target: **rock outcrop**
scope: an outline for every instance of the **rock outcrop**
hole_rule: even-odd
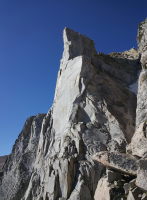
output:
[[[138,155],[136,156],[142,157],[146,156],[147,152],[147,127],[147,100],[146,102],[147,96],[147,71],[146,67],[147,61],[147,20],[146,20],[140,24],[138,32],[138,39],[139,49],[141,56],[142,71],[141,71],[139,79],[139,86],[137,98],[137,102],[136,121],[136,130],[131,142],[132,150],[133,155]]]
[[[64,50],[58,75],[54,101],[52,106],[47,114],[40,114],[30,118],[26,121],[25,125],[14,146],[11,154],[7,160],[3,169],[3,174],[0,185],[0,200],[97,200],[145,198],[146,183],[140,181],[143,175],[147,176],[142,166],[145,161],[146,150],[146,136],[145,132],[146,114],[146,85],[145,78],[142,83],[143,74],[145,70],[141,73],[139,80],[139,92],[136,97],[137,90],[133,90],[132,87],[136,86],[138,81],[138,76],[141,69],[140,58],[144,69],[145,63],[145,55],[144,44],[146,40],[146,25],[142,25],[143,29],[139,38],[139,51],[134,49],[120,53],[112,53],[108,55],[101,53],[97,53],[92,40],[72,30],[65,28],[63,34],[64,46]],[[138,147],[143,140],[141,148]],[[134,156],[127,154],[131,152]],[[137,108],[137,118],[136,115],[136,106]],[[134,144],[137,140],[137,145]]]
[[[145,21],[141,22],[139,25],[137,38],[138,40],[138,48],[141,55],[141,58],[142,68],[145,69],[147,68],[147,19],[146,17]]]
[[[7,155],[3,156],[0,156],[0,185],[1,183],[1,182],[3,175],[4,166],[6,161],[8,157]]]
[[[31,117],[27,119],[21,132],[13,147],[11,155],[7,158],[7,160],[3,169],[3,173],[4,173],[2,180],[2,185],[0,188],[0,199],[11,199],[20,200],[25,192],[27,188],[31,175],[33,168],[34,162],[36,158],[36,153],[38,145],[39,139],[42,123],[42,121],[45,115],[43,114],[39,114],[39,115]]]
[[[2,172],[3,168],[4,165],[8,156],[7,155],[5,156],[0,156],[0,172]]]
[[[126,154],[124,154],[116,152],[112,152],[104,151],[105,152],[100,152],[93,156],[93,159],[101,163],[109,168],[115,169],[121,172],[132,175],[136,175],[139,167],[138,160],[134,157],[130,155]]]

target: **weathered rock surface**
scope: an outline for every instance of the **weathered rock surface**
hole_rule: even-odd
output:
[[[146,20],[140,24],[138,32],[138,39],[139,49],[141,56],[142,71],[140,74],[139,81],[139,85],[137,99],[136,121],[136,130],[131,142],[132,149],[132,153],[137,156],[142,157],[146,155],[147,153],[147,127],[146,129],[147,123],[146,125],[147,119],[147,100],[146,102],[147,96],[147,71],[146,67],[147,59],[147,20]]]
[[[4,175],[2,181],[2,185],[0,189],[0,200],[11,199],[20,200],[24,193],[28,185],[36,156],[36,152],[38,144],[41,127],[43,118],[44,118],[44,114],[39,114],[39,115],[31,117],[30,118],[26,120],[25,124],[20,134],[13,147],[12,153],[8,158],[6,164],[5,162],[5,167],[3,171]]]
[[[93,153],[108,149],[114,149],[117,151],[125,151],[126,142],[131,140],[131,135],[134,131],[135,109],[130,107],[130,103],[136,105],[136,97],[126,86],[122,85],[117,75],[112,77],[104,71],[101,58],[97,57],[93,42],[85,37],[66,28],[64,31],[64,51],[58,76],[54,103],[50,111],[44,119],[42,127],[35,165],[35,169],[33,173],[27,190],[24,199],[60,199],[60,198],[73,200],[74,199],[93,199],[98,180],[100,179],[103,167],[98,163],[93,162],[90,157]],[[79,44],[85,47],[79,48]],[[80,42],[78,41],[84,41],[84,45]],[[112,93],[115,97],[115,100],[112,96]]]
[[[106,177],[104,177],[99,180],[98,185],[96,189],[94,199],[97,200],[111,200],[111,193],[110,195],[111,191],[111,188],[109,182],[108,182]]]
[[[132,137],[135,131],[136,109],[136,93],[130,89],[130,86],[137,83],[140,66],[140,55],[137,50],[133,49],[120,53],[112,53],[109,55],[97,54],[93,41],[85,36],[84,36],[65,27],[63,34],[64,44],[64,50],[58,75],[54,101],[52,106],[46,115],[42,114],[32,117],[27,120],[25,125],[13,148],[12,153],[6,163],[4,169],[4,173],[0,187],[0,200],[81,200],[122,199],[126,199],[129,193],[125,194],[124,186],[125,182],[129,184],[137,173],[139,168],[137,158],[125,154],[127,146],[131,142],[131,150],[134,151]],[[105,155],[106,159],[104,164],[99,158],[97,163],[91,158],[95,155]],[[139,110],[137,113],[137,119],[143,119],[138,124],[144,123],[144,117],[139,117]],[[145,100],[145,94],[144,94],[140,101]],[[107,171],[106,166],[114,169]],[[132,195],[135,188],[131,188]],[[139,87],[140,95],[142,95],[141,89]],[[140,45],[140,53],[142,48]],[[142,108],[138,106],[138,110]],[[147,87],[144,84],[143,88]]]
[[[7,158],[8,158],[7,154],[6,156],[0,156],[0,172],[1,172],[3,167],[5,163]]]
[[[139,168],[137,172],[137,176],[136,185],[140,188],[146,191],[147,191],[147,162],[146,158],[147,154],[147,100],[146,102],[147,96],[147,68],[146,70],[147,64],[147,21],[146,19],[144,23],[143,21],[140,25],[138,33],[139,51],[140,49],[141,57],[142,71],[139,78],[139,86],[137,98],[137,103],[136,122],[136,130],[131,142],[132,152],[133,154],[138,156],[142,158],[139,163]],[[143,195],[145,196],[142,196],[142,199],[147,199],[147,195]]]
[[[94,155],[93,158],[95,160],[102,163],[104,165],[111,168],[118,170],[118,171],[126,173],[132,175],[136,175],[137,173],[138,167],[139,169],[138,160],[136,158],[130,155],[126,154],[124,154],[116,152],[112,152],[104,151],[105,152],[100,152]]]
[[[131,144],[132,150],[133,155],[136,155],[140,157],[143,157],[147,155],[147,143],[146,132],[147,134],[146,129],[146,122],[144,122],[142,121],[136,130],[134,136],[133,136]],[[140,111],[142,112],[138,114],[142,114],[146,112],[144,111]]]
[[[137,172],[137,176],[136,185],[146,191],[147,191],[147,159],[141,159],[139,163],[139,168]]]
[[[7,155],[3,156],[0,156],[0,183],[1,185],[1,180],[3,176],[3,170],[5,169],[3,169],[6,161],[8,157]]]
[[[138,38],[138,43],[139,51],[141,54],[141,61],[143,69],[146,69],[147,67],[147,17],[146,20],[142,22],[139,24],[138,33],[137,40]]]
[[[137,72],[141,69],[140,62],[140,56],[139,52],[135,49],[132,48],[132,49],[120,53],[114,52],[107,55],[103,54],[104,53],[99,53],[98,56],[103,62],[101,63],[103,70],[104,70],[121,81],[122,81],[122,84],[124,84],[128,86],[134,83],[138,79],[137,74]]]
[[[142,196],[143,195],[139,192],[141,191],[137,191],[140,189],[136,188],[134,190],[130,190],[128,196],[127,195],[127,200],[141,200]]]
[[[136,186],[135,182],[136,184],[136,179],[134,179],[128,183],[125,183],[123,187],[125,191],[125,194],[128,194],[129,192],[129,191],[133,190]]]
[[[109,170],[109,173],[107,169],[106,174],[106,175],[101,178],[98,183],[97,188],[95,192],[94,200],[129,200],[133,199],[136,200],[141,200],[141,199],[146,197],[146,194],[135,185],[135,179],[131,179],[133,178],[131,177],[122,173],[121,174],[120,172],[118,177],[118,172],[111,170]],[[110,171],[111,171],[111,176],[113,173],[113,180],[114,181],[110,180]]]

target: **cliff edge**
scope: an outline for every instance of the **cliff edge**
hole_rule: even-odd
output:
[[[3,173],[0,184],[0,200],[113,200],[123,199],[131,200],[146,199],[147,183],[146,185],[147,175],[147,158],[146,121],[147,117],[146,110],[147,87],[146,80],[146,63],[147,21],[145,20],[140,26],[138,32],[138,42],[139,46],[138,50],[134,49],[119,53],[114,52],[108,55],[101,53],[97,53],[94,44],[92,40],[66,27],[63,32],[64,50],[58,75],[54,100],[53,104],[47,114],[41,114],[28,118],[23,129],[15,143],[11,154],[8,158],[3,168]]]

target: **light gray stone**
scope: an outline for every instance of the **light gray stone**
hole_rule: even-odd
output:
[[[136,199],[135,199],[133,194],[132,191],[129,191],[129,193],[127,197],[127,200],[138,200]]]
[[[35,170],[39,174],[41,185],[45,183],[44,190],[40,189],[40,197],[45,198],[46,194],[50,194],[49,184],[50,170],[55,171],[58,178],[56,183],[58,189],[54,192],[56,195],[51,194],[48,198],[58,198],[81,199],[86,198],[82,188],[84,187],[87,192],[87,197],[89,200],[93,198],[91,194],[93,195],[102,170],[102,166],[92,161],[90,155],[96,152],[102,151],[112,147],[120,151],[122,150],[122,145],[125,150],[126,141],[130,139],[130,129],[133,134],[135,114],[135,110],[130,109],[129,104],[133,102],[135,105],[135,95],[126,89],[121,83],[92,64],[92,60],[96,51],[92,48],[94,48],[92,41],[84,37],[68,29],[64,29],[64,51],[58,76],[54,102],[50,112],[44,120],[43,122],[36,162],[35,163]],[[31,180],[28,188],[26,194],[32,193],[32,184],[33,180]],[[80,41],[84,41],[84,49],[78,47]],[[76,178],[76,173],[80,173],[81,177],[80,180]],[[73,190],[73,184],[77,184],[78,190]],[[111,94],[115,95],[115,103]],[[50,180],[55,180],[54,174]],[[130,120],[130,123],[125,123]],[[123,103],[118,103],[124,101]]]
[[[141,59],[142,67],[145,69],[147,66],[147,19],[144,20],[144,21],[139,24],[138,33],[138,37],[137,35],[138,42],[139,50],[141,54]]]
[[[144,122],[140,123],[140,124],[136,130],[131,142],[131,150],[133,155],[138,155],[136,156],[142,157],[146,155],[147,153],[147,142],[146,133],[147,135],[146,126],[146,122]]]
[[[109,186],[109,182],[108,182],[106,177],[103,178],[102,177],[98,183],[95,193],[94,198],[94,200],[111,200],[110,191],[111,191],[111,187]]]
[[[102,176],[104,172],[105,168],[101,163],[93,161],[92,156],[100,152],[109,151],[111,159],[107,163],[111,166],[125,173],[136,175],[136,159],[125,154],[127,144],[131,141],[135,128],[136,106],[136,96],[133,92],[129,90],[129,85],[136,81],[139,68],[138,59],[139,61],[138,52],[134,50],[131,50],[118,55],[97,55],[93,41],[82,35],[65,27],[63,34],[64,44],[64,50],[58,75],[53,105],[46,115],[40,115],[27,120],[26,125],[15,144],[9,160],[5,168],[1,188],[4,195],[4,200],[55,200],[59,199],[76,200],[92,200],[98,196],[100,192],[107,193],[109,198],[109,193],[108,176],[106,181]],[[121,180],[117,180],[116,188],[121,187],[120,197],[124,191]],[[102,186],[103,190],[99,190]]]
[[[147,200],[147,196],[146,193],[143,193],[141,200]]]
[[[123,187],[125,191],[125,194],[128,194],[130,190],[134,189],[136,186],[135,184],[136,180],[137,179],[134,179],[128,183],[125,183]]]
[[[23,128],[14,146],[13,147],[12,153],[8,158],[3,172],[4,174],[2,180],[2,186],[0,187],[4,196],[4,199],[11,199],[20,200],[20,199],[25,192],[26,189],[31,176],[32,170],[34,166],[39,139],[41,127],[42,125],[42,121],[45,115],[43,114],[39,114],[39,115],[31,117],[27,119]]]
[[[135,188],[134,189],[129,191],[129,193],[127,197],[127,200],[141,200],[143,192],[138,188],[137,187]]]
[[[137,101],[136,120],[136,130],[131,142],[132,151],[133,155],[138,155],[136,156],[142,157],[146,155],[147,153],[147,138],[146,140],[147,134],[146,126],[147,118],[147,100],[146,102],[147,96],[147,18],[146,20],[141,23],[140,23],[138,31],[138,42],[139,50],[141,58],[142,71],[141,71],[139,79],[138,93],[137,97]]]

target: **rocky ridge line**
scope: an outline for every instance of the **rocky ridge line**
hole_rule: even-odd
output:
[[[146,130],[145,125],[141,126],[146,118],[146,84],[145,80],[141,81],[142,74],[146,73],[144,66],[146,52],[143,47],[146,42],[146,21],[142,29],[139,45],[139,52],[134,49],[121,53],[113,53],[109,55],[105,55],[101,53],[97,54],[93,41],[82,35],[67,28],[63,31],[64,50],[58,75],[54,101],[52,106],[48,113],[32,117],[27,120],[22,131],[15,144],[12,153],[7,161],[3,170],[3,175],[0,186],[0,200],[85,200],[134,199],[145,199],[146,182],[141,180],[144,175],[146,178],[145,158],[146,152],[134,145],[137,139],[138,144],[144,140]],[[138,75],[140,68],[140,57],[144,69],[141,73],[139,80],[139,91],[137,98],[135,92],[130,89],[131,84],[137,83]],[[103,155],[107,155],[102,159],[93,160],[94,155]],[[128,153],[138,157],[130,157]],[[108,162],[103,162],[106,157]],[[133,170],[131,169],[132,163],[133,159]],[[136,105],[137,107],[137,118],[136,115]],[[120,159],[124,162],[119,163]]]

